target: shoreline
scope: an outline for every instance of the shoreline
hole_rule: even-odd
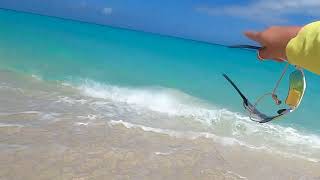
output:
[[[209,139],[199,138],[193,140],[182,138],[176,138],[152,132],[147,132],[140,128],[128,128],[121,124],[113,124],[112,126],[103,120],[92,120],[88,123],[84,122],[76,122],[71,119],[61,119],[39,127],[0,127],[0,137],[6,137],[1,141],[0,168],[0,178],[26,179],[41,178],[55,178],[68,179],[72,178],[93,179],[106,179],[110,178],[127,179],[231,179],[271,179],[297,179],[302,178],[315,179],[320,177],[319,164],[299,159],[283,157],[272,154],[259,152],[240,146],[224,146]]]

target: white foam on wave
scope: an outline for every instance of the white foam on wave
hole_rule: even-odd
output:
[[[31,77],[36,80],[38,81],[42,81],[43,79],[40,75],[32,74]]]
[[[163,134],[176,138],[183,138],[193,140],[201,138],[211,139],[214,141],[226,146],[238,145],[253,149],[259,150],[264,152],[280,154],[281,155],[290,158],[298,158],[306,160],[317,163],[320,162],[320,159],[307,157],[302,155],[288,153],[276,150],[276,149],[271,148],[263,146],[259,147],[253,146],[245,143],[236,139],[232,138],[218,136],[214,134],[206,132],[195,132],[191,131],[185,132],[177,131],[166,129],[164,129],[149,127],[141,125],[129,123],[122,120],[110,120],[112,121],[108,122],[109,126],[121,125],[129,129],[140,129],[146,132],[151,132],[159,134]],[[158,153],[159,154],[162,152]]]
[[[72,104],[70,105],[79,104],[83,104],[87,103],[87,100],[83,99],[76,99],[65,96],[59,96],[57,101],[55,102],[59,103],[63,102],[62,103]]]
[[[218,119],[220,111],[226,111],[223,109],[218,109],[198,99],[181,92],[177,90],[165,88],[156,87],[142,88],[131,88],[108,85],[97,83],[93,81],[87,80],[78,87],[84,95],[91,96],[91,97],[107,99],[116,102],[120,102],[139,107],[145,108],[152,111],[163,113],[173,116],[185,116],[192,117],[203,122],[211,123],[211,119]]]
[[[18,124],[10,124],[0,123],[0,128],[3,128],[14,127],[21,128],[25,126]]]
[[[166,129],[157,128],[149,127],[141,125],[134,124],[120,120],[116,121],[114,119],[107,123],[111,126],[118,125],[122,125],[129,129],[139,128],[146,132],[151,132],[161,134],[165,134],[171,136],[169,137],[182,138],[187,138],[192,140],[203,137],[203,138],[207,138],[212,139],[216,141],[220,141],[222,144],[227,145],[233,145],[237,144],[239,145],[243,145],[243,143],[235,139],[223,137],[220,137],[210,133],[204,132],[193,132],[191,131],[187,132],[183,132]]]
[[[177,90],[156,87],[146,88],[134,88],[124,87],[102,84],[93,81],[85,80],[77,87],[84,95],[96,98],[105,99],[109,101],[125,103],[131,106],[147,109],[155,112],[164,113],[170,116],[177,117],[186,117],[203,123],[210,126],[213,130],[212,132],[204,133],[191,134],[191,136],[196,138],[201,137],[209,137],[214,139],[218,136],[226,137],[222,143],[231,145],[235,143],[240,144],[246,144],[247,147],[258,149],[274,149],[275,146],[281,151],[286,151],[304,156],[308,156],[317,154],[318,159],[320,148],[320,138],[316,135],[302,133],[295,129],[288,127],[279,126],[271,123],[267,124],[258,124],[251,121],[248,117],[241,114],[232,112],[225,109],[218,108]],[[139,127],[146,131],[162,132],[168,130],[158,129],[152,129],[145,127]],[[167,131],[172,136],[185,136],[187,133],[180,134],[175,131]],[[126,127],[130,128],[131,124],[126,124]]]
[[[166,156],[172,154],[172,152],[154,152],[155,155],[159,155]]]
[[[245,180],[249,179],[236,173],[232,171],[227,171],[227,173],[233,176],[235,176],[239,179],[243,179]]]
[[[89,114],[85,116],[76,116],[80,119],[84,119],[93,120],[97,119],[98,116],[93,114]]]
[[[19,93],[24,94],[24,90],[20,88],[14,87],[13,87],[10,85],[4,84],[6,85],[0,85],[0,90],[7,90]]]
[[[89,124],[89,122],[83,123],[85,122],[76,122],[75,125],[80,126],[88,126]]]
[[[188,95],[176,90],[172,89],[162,88],[158,87],[142,88],[133,88],[121,87],[109,85],[100,84],[93,81],[86,80],[79,88],[85,94],[94,97],[99,98],[110,99],[110,100],[132,104],[147,108],[154,111],[166,113],[174,115],[178,115],[186,113],[189,108],[194,108],[198,106],[202,106],[201,101]]]
[[[23,112],[19,112],[7,113],[1,113],[0,111],[0,116],[5,116],[20,115],[24,115],[22,114],[29,115],[38,115],[42,113],[38,111],[21,111]]]

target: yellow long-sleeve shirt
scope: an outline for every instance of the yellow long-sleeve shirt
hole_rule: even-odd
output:
[[[287,58],[290,64],[296,65],[320,75],[320,21],[318,21],[307,25],[302,28],[295,38],[291,39],[288,44],[286,48],[286,52]]]

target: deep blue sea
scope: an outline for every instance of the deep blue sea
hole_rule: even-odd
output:
[[[41,79],[42,83],[57,83],[76,90],[81,94],[89,98],[104,99],[113,102],[125,104],[135,108],[136,114],[143,116],[147,113],[152,113],[147,121],[135,117],[133,122],[129,114],[125,115],[126,111],[120,111],[122,120],[151,127],[164,128],[170,128],[174,130],[205,131],[216,135],[235,139],[251,146],[278,148],[284,151],[309,157],[320,158],[318,153],[320,149],[320,123],[319,119],[320,93],[320,77],[306,71],[307,88],[305,96],[298,110],[281,119],[265,125],[258,124],[251,122],[243,109],[241,100],[234,90],[225,80],[221,74],[226,73],[232,78],[249,99],[253,101],[263,94],[271,91],[279,77],[285,64],[268,61],[264,62],[258,61],[254,51],[235,49],[231,49],[225,46],[206,43],[104,26],[6,10],[0,10],[0,71],[8,71],[18,75]],[[288,84],[288,73],[280,85],[279,95],[283,100],[287,94]],[[269,112],[279,108],[267,100],[260,108]],[[203,123],[202,128],[183,127],[186,121],[194,121]],[[163,114],[177,120],[171,124],[165,120],[161,121]],[[102,108],[99,113],[103,115],[106,110]],[[294,69],[290,67],[289,72]],[[179,124],[180,119],[183,123]]]

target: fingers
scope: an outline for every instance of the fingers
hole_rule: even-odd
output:
[[[270,59],[281,62],[281,61],[285,61],[285,56],[281,53],[279,51],[279,47],[274,47],[276,46],[271,43],[270,45],[270,41],[268,39],[269,36],[267,36],[266,31],[260,32],[258,32],[248,31],[244,33],[248,38],[259,43],[263,48],[261,48],[258,52],[257,57],[258,55],[258,59],[262,60],[266,59]]]
[[[248,31],[244,33],[248,38],[261,44],[262,46],[262,40],[260,34],[262,33],[258,32]]]
[[[244,33],[248,38],[261,44],[262,46],[262,40],[259,32],[248,31]],[[259,60],[268,59],[268,49],[265,47],[264,47],[259,50],[258,51],[257,56]]]

